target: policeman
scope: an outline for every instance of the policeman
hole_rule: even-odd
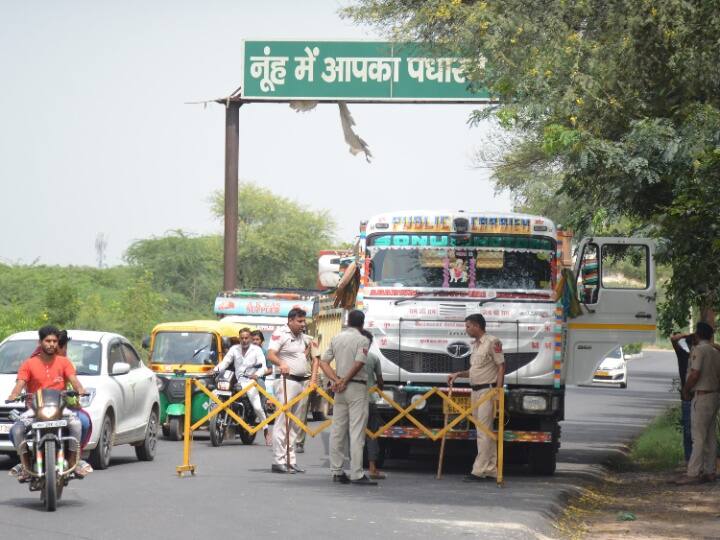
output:
[[[716,463],[717,441],[715,430],[716,420],[720,403],[720,353],[712,344],[714,329],[708,324],[700,321],[696,327],[696,346],[691,350],[689,371],[683,390],[683,399],[689,399],[691,392],[694,393],[692,400],[691,430],[692,434],[692,452],[688,463],[686,476],[676,481],[677,484],[692,484],[704,482],[714,482],[716,478]]]
[[[306,374],[310,376],[310,384],[318,385],[318,379],[317,375],[320,357],[320,354],[317,341],[313,336],[309,336],[310,340],[310,345],[306,352]],[[303,402],[303,406],[298,417],[304,422],[307,423],[308,412],[310,411],[312,402],[315,400],[316,392],[312,392]],[[305,430],[300,430],[297,437],[295,447],[296,453],[304,453],[304,446],[306,435]],[[302,330],[306,333],[306,327]]]
[[[277,329],[272,335],[268,349],[268,359],[276,366],[274,395],[282,403],[289,402],[304,391],[310,378],[307,374],[306,359],[306,351],[312,340],[303,331],[307,312],[299,308],[294,308],[289,311],[287,324]],[[303,473],[306,471],[296,465],[295,444],[300,427],[293,422],[289,422],[289,434],[286,429],[286,415],[283,413],[277,417],[273,429],[273,463],[271,467],[272,472],[281,473]],[[291,409],[292,415],[299,416],[306,398],[296,403]],[[288,392],[285,396],[285,386]]]
[[[469,377],[472,390],[471,401],[474,404],[494,388],[502,388],[504,383],[505,364],[501,341],[496,337],[485,333],[486,322],[482,314],[471,314],[465,318],[466,333],[471,337],[475,338],[472,348],[469,370],[450,374],[447,381],[451,386],[458,377]],[[473,466],[471,474],[465,476],[464,481],[473,482],[496,478],[497,460],[497,448],[494,440],[481,429],[476,429],[478,453]],[[491,430],[493,426],[493,399],[488,399],[474,409],[473,414],[474,418]]]
[[[322,355],[320,366],[324,373],[333,383],[335,398],[332,429],[330,437],[330,465],[334,481],[345,484],[350,483],[361,485],[378,485],[365,475],[363,468],[363,452],[368,414],[367,374],[365,365],[370,343],[369,334],[363,330],[364,320],[364,312],[354,309],[348,315],[348,327],[332,339],[330,346]],[[350,460],[351,472],[348,478],[343,469],[346,441],[349,432],[350,444]],[[333,358],[336,362],[336,371],[329,365]]]

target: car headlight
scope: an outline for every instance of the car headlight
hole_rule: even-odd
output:
[[[80,397],[80,406],[84,408],[89,407],[92,403],[96,394],[96,390],[93,388],[85,388],[85,392],[90,395]]]
[[[415,405],[415,410],[420,410],[424,408],[427,404],[426,400],[423,399],[421,394],[416,394],[411,397],[410,402],[410,403]]]
[[[57,415],[58,411],[58,406],[54,405],[48,405],[40,408],[38,414],[39,419],[48,420],[53,419]]]
[[[547,409],[548,404],[547,399],[543,396],[533,396],[529,395],[527,396],[523,396],[522,405],[524,410],[531,411],[543,411]]]

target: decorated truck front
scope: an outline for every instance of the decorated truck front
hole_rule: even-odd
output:
[[[559,422],[564,418],[567,332],[563,311],[557,306],[555,290],[564,261],[558,246],[558,231],[551,221],[541,217],[517,214],[482,214],[466,212],[413,212],[384,214],[369,220],[361,234],[361,282],[357,304],[366,311],[366,325],[375,338],[371,349],[381,360],[386,387],[393,400],[405,408],[434,386],[446,387],[448,373],[469,369],[471,341],[465,332],[465,316],[481,312],[487,320],[487,332],[502,339],[506,365],[506,441],[513,443],[508,449],[527,461],[535,472],[553,473],[560,436]],[[385,431],[382,440],[385,452],[398,457],[406,455],[424,437],[420,429],[404,418]],[[654,313],[654,302],[651,323],[634,336],[604,333],[596,342],[593,357],[585,358],[583,366],[576,366],[577,378],[590,380],[594,366],[616,345],[641,336],[647,340]],[[427,402],[417,403],[412,415],[430,429],[441,429],[444,422],[443,400],[433,395]],[[476,432],[464,421],[448,434],[448,439],[473,441]],[[466,380],[455,389],[457,401],[469,402],[469,388]],[[381,416],[388,422],[399,413],[388,403],[380,402]],[[638,301],[632,301],[625,311],[637,310]]]

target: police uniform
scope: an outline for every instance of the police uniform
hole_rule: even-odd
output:
[[[358,480],[364,477],[363,462],[363,452],[368,412],[367,371],[363,368],[354,375],[343,392],[336,393],[333,414],[333,421],[330,439],[330,465],[333,475],[338,476],[344,473],[343,466],[347,436],[349,431],[350,449],[350,480]],[[332,339],[330,346],[322,355],[321,361],[328,363],[334,359],[336,363],[336,373],[340,378],[344,378],[356,362],[366,363],[370,341],[356,329],[351,327],[345,329]]]
[[[690,477],[697,477],[701,475],[716,475],[717,438],[715,432],[716,420],[720,403],[720,352],[713,347],[708,341],[701,341],[692,350],[690,358],[690,368],[699,371],[700,376],[692,390],[694,394],[691,405],[692,411],[691,416],[692,450],[686,474]]]
[[[504,364],[504,358],[501,341],[497,337],[485,334],[473,342],[470,360],[469,376],[472,391],[471,400],[473,404],[496,386],[499,367]],[[497,449],[496,442],[480,429],[476,429],[477,433],[477,445],[478,453],[472,469],[471,474],[478,477],[496,477],[497,463]],[[482,424],[492,431],[494,418],[494,399],[488,399],[473,410],[473,416]]]
[[[309,359],[306,355],[306,374],[310,377],[312,374],[312,363],[314,359],[320,356],[320,354],[317,342],[312,336],[307,336],[310,338]],[[305,422],[307,421],[308,412],[309,412],[311,404],[316,393],[312,392],[303,402],[303,406],[298,417]],[[300,447],[304,447],[305,440],[307,433],[303,430],[300,429],[296,440],[296,445]]]
[[[287,325],[282,325],[273,334],[268,347],[268,351],[275,351],[280,361],[286,363],[289,369],[289,374],[286,378],[287,394],[287,402],[291,401],[297,396],[302,393],[307,386],[309,379],[307,372],[306,350],[311,341],[310,337],[302,333],[298,335],[293,334]],[[298,433],[301,429],[294,421],[289,422],[290,433],[286,433],[286,417],[284,413],[279,415],[275,421],[273,429],[273,465],[286,465],[287,438],[289,438],[289,459],[291,467],[296,464],[295,445]],[[281,404],[285,402],[283,379],[278,366],[275,366],[275,396]],[[289,410],[292,414],[298,417],[306,399],[302,399]]]

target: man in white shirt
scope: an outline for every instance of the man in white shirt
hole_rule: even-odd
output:
[[[265,357],[261,348],[251,343],[251,332],[249,328],[242,328],[239,332],[240,344],[232,346],[222,361],[212,370],[217,373],[227,369],[232,362],[236,377],[238,390],[245,388],[270,372],[267,365]],[[257,388],[253,387],[246,394],[255,412],[257,422],[260,423],[267,418],[261,402]],[[264,431],[266,445],[270,446],[271,440],[267,426]]]

